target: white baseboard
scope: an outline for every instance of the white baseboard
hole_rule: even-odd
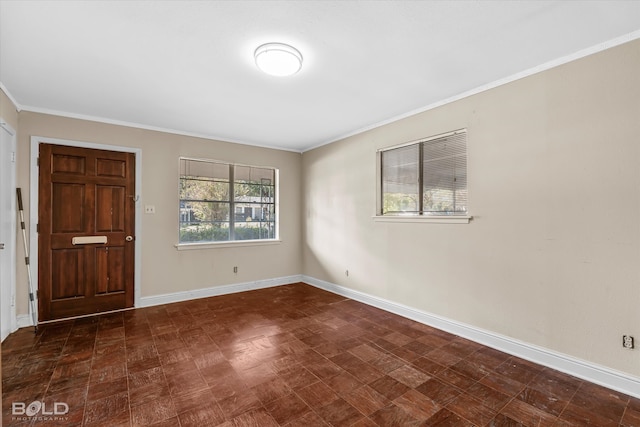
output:
[[[381,309],[401,316],[448,332],[501,351],[623,393],[640,398],[640,378],[603,366],[548,349],[524,342],[502,335],[419,310],[378,297],[304,275],[293,275],[277,278],[218,286],[188,291],[146,297],[142,297],[140,307],[147,307],[266,288],[301,282],[309,284],[316,287]],[[34,326],[29,314],[17,315],[17,328]]]
[[[19,329],[21,328],[33,326],[33,322],[31,316],[28,314],[20,314],[22,315],[17,315],[16,320],[17,328]]]
[[[301,282],[302,280],[302,275],[292,275],[278,278],[218,286],[174,293],[157,295],[140,298],[140,304],[134,308],[147,307],[184,301],[241,292],[272,287]],[[21,328],[33,326],[33,322],[30,315],[27,314],[17,315],[17,329]]]
[[[502,335],[419,310],[381,298],[304,275],[300,281],[330,292],[367,304],[401,316],[448,332],[501,351],[530,361],[574,376],[599,385],[639,398],[640,398],[640,378],[548,349],[524,342]]]
[[[190,300],[254,290],[284,285],[302,281],[302,275],[294,275],[277,278],[225,285],[167,294],[157,295],[141,298],[141,305],[138,307],[147,307]]]

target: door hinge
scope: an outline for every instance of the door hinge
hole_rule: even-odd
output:
[[[36,160],[37,166],[38,168],[40,165],[40,159],[41,158],[37,157],[37,162]]]
[[[40,231],[39,224],[40,223],[36,224],[36,230],[38,234]]]

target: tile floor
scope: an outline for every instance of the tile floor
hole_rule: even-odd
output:
[[[31,327],[13,333],[2,345],[3,426],[192,426],[420,426],[640,426],[640,400],[594,385],[415,322],[303,284],[292,285],[123,312],[41,326],[35,335]],[[41,419],[17,419],[11,415],[12,402],[44,401],[45,410],[52,413],[55,402],[68,404],[69,412],[60,416],[36,414]]]

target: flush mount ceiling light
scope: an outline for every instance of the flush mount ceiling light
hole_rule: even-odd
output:
[[[301,69],[302,63],[302,55],[298,50],[288,45],[280,43],[268,43],[260,46],[254,51],[255,62],[259,69],[270,75],[277,76],[289,76],[295,74]]]

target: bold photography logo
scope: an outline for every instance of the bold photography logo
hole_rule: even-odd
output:
[[[34,417],[46,419],[64,419],[60,417],[69,413],[69,407],[67,403],[63,402],[53,402],[53,407],[51,407],[43,401],[34,401],[29,404],[22,402],[12,402],[12,413],[14,419],[25,418],[30,418]]]

